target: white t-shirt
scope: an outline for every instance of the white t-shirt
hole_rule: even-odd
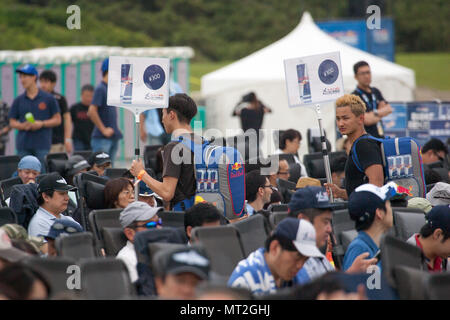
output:
[[[134,282],[138,280],[137,265],[137,258],[133,242],[127,241],[126,245],[119,251],[116,257],[117,259],[121,259],[125,264],[128,270],[130,276],[131,282]]]

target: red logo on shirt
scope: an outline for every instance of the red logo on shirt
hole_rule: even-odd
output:
[[[40,102],[38,106],[39,110],[45,110],[47,107],[46,103],[44,102]]]

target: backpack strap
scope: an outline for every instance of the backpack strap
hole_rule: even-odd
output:
[[[177,141],[181,143],[185,146],[192,152],[194,153],[194,163],[197,164],[204,162],[201,160],[206,158],[203,157],[203,150],[204,150],[206,146],[210,144],[210,142],[202,137],[203,141],[203,143],[202,144],[198,144],[193,141],[185,136],[179,136],[178,139],[172,139],[172,141]]]
[[[351,152],[351,156],[354,163],[358,170],[362,173],[364,173],[364,172],[357,156],[356,149],[357,142],[361,140],[362,139],[369,139],[374,140],[381,143],[381,148],[382,158],[384,166],[385,166],[384,152],[383,147],[383,139],[377,138],[370,135],[364,135],[356,139],[352,146]]]

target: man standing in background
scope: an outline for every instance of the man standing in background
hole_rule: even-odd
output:
[[[87,84],[82,87],[81,92],[81,101],[70,108],[70,112],[73,124],[74,129],[72,134],[74,150],[76,151],[87,150],[91,150],[91,137],[94,126],[93,122],[89,118],[87,114],[88,110],[93,98],[94,88],[91,84]]]
[[[60,108],[61,120],[62,121],[60,125],[52,129],[52,145],[50,151],[50,153],[64,152],[71,153],[73,148],[72,147],[72,123],[66,100],[64,96],[54,91],[56,85],[57,77],[55,73],[51,70],[44,70],[41,74],[39,78],[40,84],[41,89],[53,95],[57,102]]]

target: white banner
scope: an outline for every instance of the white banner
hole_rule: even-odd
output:
[[[129,57],[109,56],[107,105],[126,108],[137,114],[149,109],[162,108],[168,107],[170,70],[170,63],[169,59],[163,58]]]
[[[336,99],[344,94],[344,88],[342,75],[342,71],[339,52],[333,52],[329,53],[297,58],[284,60],[285,74],[289,107],[294,107],[303,106],[336,100]]]

